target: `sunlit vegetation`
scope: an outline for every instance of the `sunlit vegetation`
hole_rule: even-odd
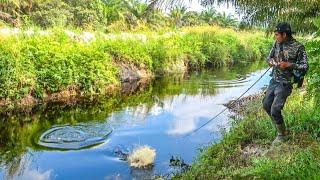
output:
[[[64,92],[85,97],[110,94],[110,86],[114,93],[121,87],[121,64],[128,64],[146,71],[149,76],[185,72],[189,69],[202,70],[206,67],[218,67],[223,68],[217,74],[222,76],[232,65],[264,59],[273,41],[265,32],[270,33],[278,22],[285,21],[290,22],[297,33],[298,40],[304,43],[308,52],[310,68],[306,78],[305,89],[295,89],[284,110],[285,120],[290,128],[290,140],[279,147],[270,148],[270,143],[276,134],[270,120],[261,107],[261,99],[257,99],[249,104],[244,118],[240,121],[236,120],[229,132],[225,133],[221,142],[202,149],[199,157],[186,172],[176,175],[175,178],[190,179],[200,178],[205,179],[319,179],[320,157],[319,149],[320,123],[320,57],[320,1],[316,0],[278,1],[274,0],[199,0],[205,8],[202,12],[191,11],[179,0],[152,0],[146,3],[136,0],[30,0],[26,1],[14,0],[0,0],[0,104],[14,109],[17,101],[35,99],[40,102],[52,94]],[[9,174],[14,173],[28,147],[38,148],[34,142],[42,129],[47,129],[54,124],[78,123],[83,121],[94,114],[97,120],[103,120],[114,110],[120,110],[125,107],[138,105],[143,101],[149,108],[165,95],[174,95],[182,93],[194,94],[199,93],[198,81],[194,80],[192,84],[180,84],[183,74],[176,76],[169,76],[134,95],[106,98],[93,106],[86,105],[59,107],[57,111],[45,106],[32,116],[18,115],[13,114],[3,118],[7,121],[1,124],[0,144],[1,164],[9,164]],[[232,16],[217,12],[213,7],[213,3],[228,3],[235,6],[236,10],[243,15],[243,19],[237,20]],[[215,88],[200,93],[215,94]],[[175,78],[172,84],[166,82],[166,78]],[[51,116],[54,122],[46,121]],[[224,79],[235,78],[231,76]]]
[[[219,13],[210,7],[202,12],[191,11],[184,5],[178,5],[166,10],[158,8],[150,8],[149,4],[143,2],[138,0],[110,0],[106,1],[100,0],[52,0],[48,1],[38,0],[21,1],[17,0],[2,0],[0,3],[0,19],[3,25],[9,25],[17,27],[27,27],[34,26],[43,28],[60,27],[74,27],[89,30],[97,30],[110,32],[119,31],[155,29],[164,28],[177,28],[183,26],[189,26],[214,24],[226,27],[237,27],[239,24],[234,17],[223,13]]]
[[[316,0],[300,0],[288,1],[266,0],[190,0],[193,1],[197,1],[201,4],[206,7],[211,7],[215,4],[227,4],[231,5],[235,7],[238,13],[243,15],[242,22],[248,25],[256,25],[265,27],[269,29],[269,30],[273,30],[273,28],[278,22],[285,21],[290,22],[293,26],[295,31],[312,33],[316,31],[318,28],[316,24],[319,22],[320,14],[320,2]],[[150,4],[150,8],[167,7],[172,7],[182,3],[178,0],[153,0]]]
[[[106,87],[111,85],[119,88],[120,80],[119,74],[121,70],[119,65],[123,63],[132,64],[141,69],[145,69],[150,75],[168,73],[184,72],[188,68],[197,69],[209,66],[224,66],[243,61],[253,61],[262,59],[271,44],[271,39],[265,37],[263,32],[237,32],[232,29],[223,29],[217,26],[203,26],[205,27],[184,28],[180,31],[164,32],[126,33],[112,34],[77,32],[66,31],[59,29],[53,29],[45,31],[34,29],[16,32],[12,29],[8,34],[3,34],[0,39],[1,58],[0,67],[1,73],[0,96],[2,100],[12,101],[30,97],[42,100],[53,93],[66,91],[87,96],[99,95],[108,93]]]

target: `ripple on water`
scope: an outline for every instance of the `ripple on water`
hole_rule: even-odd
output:
[[[251,81],[247,76],[239,76],[235,79],[229,80],[208,80],[200,84],[203,85],[209,85],[211,84],[218,88],[223,88],[236,87],[240,87],[245,86],[248,82],[252,82]]]
[[[39,145],[51,148],[71,150],[84,148],[89,147],[103,143],[105,141],[109,134],[111,134],[113,130],[109,125],[95,124],[80,124],[73,126],[69,125],[59,126],[55,126],[43,133],[40,137],[38,143]]]

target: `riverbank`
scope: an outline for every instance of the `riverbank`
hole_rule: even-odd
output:
[[[262,59],[272,43],[272,39],[265,37],[264,32],[247,32],[211,26],[178,29],[176,32],[165,33],[161,32],[130,33],[108,34],[99,33],[77,32],[55,29],[44,31],[32,29],[27,30],[11,29],[1,30],[0,40],[1,60],[0,68],[1,72],[0,82],[0,104],[2,112],[17,109],[31,108],[39,104],[55,102],[62,103],[75,102],[85,99],[93,99],[98,96],[108,96],[124,92],[124,83],[138,81],[142,79],[149,79],[157,75],[184,72],[190,69],[199,69],[211,66],[226,66],[243,61],[252,61]]]
[[[304,40],[308,52],[310,69],[307,76],[305,87],[301,89],[296,88],[288,99],[283,112],[285,120],[290,132],[290,137],[288,141],[277,147],[272,147],[271,142],[276,137],[276,132],[267,114],[263,111],[261,103],[263,96],[259,95],[248,97],[239,102],[234,103],[234,106],[227,105],[235,115],[234,117],[241,117],[241,120],[233,120],[233,125],[230,131],[225,133],[221,142],[206,147],[201,153],[190,169],[176,176],[175,179],[192,179],[196,178],[205,179],[319,179],[320,175],[319,171],[320,165],[320,143],[319,139],[320,135],[319,81],[319,56],[320,52],[319,47],[319,38],[312,38],[308,40]]]
[[[225,134],[221,142],[210,146],[204,151],[201,154],[188,171],[175,177],[177,179],[192,179],[196,178],[205,179],[242,179],[283,179],[281,178],[289,179],[293,178],[302,179],[318,179],[320,176],[318,169],[320,168],[320,160],[319,125],[320,111],[319,107],[311,100],[306,99],[306,92],[295,90],[289,99],[284,111],[284,115],[286,118],[286,123],[290,130],[290,140],[277,147],[272,147],[271,143],[276,135],[275,129],[272,125],[271,121],[261,107],[262,97],[255,98],[247,105],[243,113],[246,116],[241,120],[235,120],[233,127],[229,132]]]
[[[319,37],[315,36],[304,39],[300,39],[305,45],[309,59],[309,64],[310,68],[306,77],[304,87],[301,89],[295,88],[292,94],[288,99],[283,112],[286,124],[289,128],[290,134],[289,140],[278,147],[271,148],[271,142],[276,137],[276,132],[269,117],[262,108],[262,103],[263,94],[259,94],[244,98],[232,106],[230,103],[225,105],[231,109],[232,117],[239,118],[242,120],[233,119],[233,125],[229,132],[225,133],[221,142],[209,146],[204,149],[195,161],[191,168],[185,172],[177,175],[174,179],[193,179],[196,177],[202,179],[305,179],[319,179],[320,158],[320,114],[319,71],[320,63],[319,59],[320,51],[319,47],[320,41]]]

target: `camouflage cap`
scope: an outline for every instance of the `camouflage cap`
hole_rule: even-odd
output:
[[[279,23],[276,27],[274,31],[275,32],[289,32],[294,33],[291,28],[290,24],[286,22],[281,22],[283,23]]]

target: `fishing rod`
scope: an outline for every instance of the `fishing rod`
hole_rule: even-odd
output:
[[[208,124],[215,119],[220,115],[225,112],[228,108],[227,106],[226,108],[225,108],[220,112],[210,119],[205,123],[196,129],[189,133],[182,137],[187,137],[193,134]],[[253,86],[259,82],[262,78],[272,67],[273,66],[270,66],[254,83],[244,92],[234,101],[233,100],[230,104],[230,106],[232,105],[245,95]]]

